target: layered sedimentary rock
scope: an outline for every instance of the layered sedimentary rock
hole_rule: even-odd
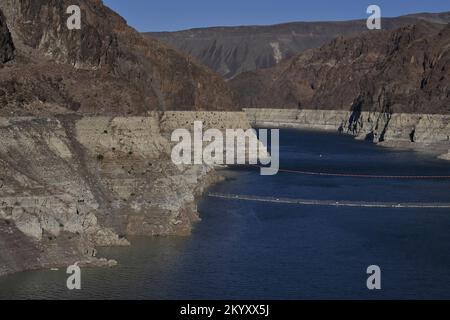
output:
[[[202,121],[205,128],[214,128],[219,130],[234,129],[246,129],[250,128],[246,113],[244,111],[240,112],[227,112],[215,111],[211,112],[209,111],[197,112],[175,111],[167,111],[162,114],[161,121],[164,132],[168,133],[175,129],[183,127],[184,128],[193,128],[194,122],[197,121]]]
[[[201,28],[172,32],[161,32],[147,33],[148,36],[157,38],[164,42],[174,46],[184,53],[192,55],[196,60],[216,71],[226,79],[230,79],[243,72],[273,67],[282,60],[296,55],[309,49],[320,47],[340,36],[349,36],[367,31],[366,20],[354,20],[356,21],[304,22],[295,22],[269,26],[246,26]],[[431,14],[417,14],[393,18],[382,18],[382,29],[391,30],[421,21],[445,24],[450,22],[450,12]]]
[[[339,38],[318,49],[311,50],[284,62],[272,69],[252,73],[242,74],[231,81],[237,103],[243,107],[344,110],[349,111],[370,111],[386,113],[446,114],[450,112],[450,52],[448,44],[450,43],[450,25],[444,26],[435,24],[421,23],[391,31],[371,31],[352,38]]]
[[[0,5],[0,45],[0,275],[23,270],[55,266],[67,266],[76,262],[111,266],[115,262],[96,258],[96,247],[128,244],[127,235],[186,235],[190,233],[193,223],[199,219],[195,198],[210,184],[221,180],[211,167],[202,165],[176,166],[171,160],[170,130],[188,126],[184,121],[172,120],[170,126],[163,121],[168,116],[153,110],[234,110],[227,85],[216,75],[154,39],[144,39],[138,32],[127,26],[124,20],[97,0],[1,0]],[[81,7],[81,30],[69,30],[66,25],[68,7],[75,4]],[[245,122],[245,114],[239,113],[225,117],[200,113],[191,117],[200,120],[204,117],[220,119],[222,126]]]
[[[234,110],[227,85],[218,76],[155,39],[142,37],[139,33],[127,25],[124,19],[103,5],[101,0],[82,0],[74,2],[67,0],[1,0],[0,7],[5,16],[17,53],[14,62],[11,66],[0,71],[1,104],[0,115],[24,115],[47,116],[51,114],[73,112],[95,115],[142,115],[151,110]],[[68,6],[78,4],[81,9],[81,30],[69,30],[66,24],[70,15],[66,13]],[[4,26],[6,20],[1,18],[0,26]]]
[[[245,112],[195,112],[169,111],[164,113],[161,119],[161,126],[163,129],[163,134],[169,139],[171,139],[171,135],[174,130],[181,128],[194,131],[195,125],[201,123],[202,134],[205,134],[208,129],[213,129],[216,133],[220,132],[220,137],[212,137],[203,141],[203,148],[207,147],[211,142],[216,142],[217,138],[222,139],[222,146],[221,151],[223,154],[218,163],[214,162],[214,164],[222,165],[226,165],[227,159],[233,159],[235,165],[238,163],[238,158],[246,163],[251,163],[256,164],[258,160],[269,160],[270,154],[264,144],[258,139],[257,132],[252,128]]]
[[[127,245],[126,235],[189,235],[194,222],[199,220],[195,199],[209,185],[222,179],[208,165],[174,165],[171,160],[171,149],[170,134],[174,128],[190,128],[194,120],[203,121],[206,129],[220,121],[222,128],[244,127],[250,128],[244,113],[225,113],[169,112],[156,113],[146,117],[80,117],[63,115],[55,118],[17,117],[0,119],[0,167],[0,274],[35,268],[71,264],[77,261],[81,263],[106,264],[110,262],[94,258],[97,246]]]
[[[272,127],[299,128],[332,131],[352,134],[358,137],[376,142],[391,141],[399,141],[425,143],[437,142],[450,143],[450,115],[426,114],[410,114],[402,113],[392,114],[376,112],[359,112],[332,110],[308,110],[286,109],[259,109],[251,108],[245,110],[249,120],[253,125],[261,127],[267,126]]]
[[[344,133],[353,135],[357,138],[381,144],[390,147],[404,147],[417,148],[422,150],[439,154],[450,148],[450,115],[398,113],[363,112],[336,110],[314,110],[250,108],[245,110],[248,118],[253,126],[262,127],[291,128],[321,130]],[[441,159],[450,160],[449,154],[442,154]]]

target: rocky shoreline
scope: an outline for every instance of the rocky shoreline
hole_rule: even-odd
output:
[[[68,266],[75,263],[104,266],[113,266],[116,262],[97,258],[96,247],[129,245],[126,236],[186,236],[190,234],[194,223],[200,220],[197,210],[197,200],[207,188],[223,179],[210,165],[175,166],[170,159],[171,147],[170,134],[174,128],[191,128],[196,120],[204,121],[206,127],[212,127],[217,122],[224,128],[250,127],[243,112],[156,112],[146,117],[92,117],[64,116],[48,118],[20,117],[0,118],[0,166],[2,170],[0,196],[0,275],[32,269]]]
[[[250,126],[324,130],[352,134],[359,140],[374,136],[372,141],[386,147],[407,148],[430,152],[449,160],[448,155],[444,155],[449,146],[446,136],[450,131],[450,117],[433,115],[385,115],[374,113],[362,113],[357,116],[351,112],[337,111],[270,109],[248,109],[242,112],[155,112],[145,117],[97,117],[63,116],[47,118],[23,117],[0,118],[0,130],[3,139],[0,143],[0,164],[3,173],[0,192],[0,275],[28,270],[67,266],[77,262],[81,265],[111,267],[121,262],[96,257],[98,246],[129,246],[126,236],[189,236],[194,224],[201,220],[197,211],[197,201],[207,188],[224,179],[213,167],[203,165],[175,166],[170,159],[171,146],[170,133],[177,128],[192,128],[194,121],[202,121],[206,128],[250,128]],[[415,142],[409,140],[413,129]],[[440,128],[431,132],[426,128]]]
[[[195,121],[202,121],[204,129],[248,129],[252,125],[267,127],[315,129],[337,131],[387,146],[423,148],[440,152],[440,158],[450,160],[450,120],[448,115],[418,114],[417,109],[438,113],[448,112],[448,53],[446,49],[450,27],[428,23],[346,39],[339,38],[321,48],[310,51],[278,64],[275,69],[240,75],[227,83],[218,75],[187,56],[151,37],[144,37],[99,0],[79,0],[79,5],[84,17],[82,30],[66,30],[67,7],[73,4],[68,0],[1,0],[0,8],[0,275],[35,269],[67,266],[77,262],[81,265],[114,266],[117,262],[97,257],[97,247],[130,245],[128,236],[188,236],[198,220],[197,201],[206,188],[223,179],[211,165],[175,165],[171,159],[171,132],[179,128],[192,129]],[[248,109],[241,111],[241,106],[268,106],[299,107],[299,109]],[[316,107],[323,106],[349,111],[300,109],[304,106]],[[364,112],[360,110],[377,110],[383,112]]]
[[[356,139],[372,141],[380,146],[401,149],[410,149],[433,154],[441,159],[450,160],[450,116],[435,114],[408,114],[400,113],[396,114],[375,112],[363,112],[332,110],[284,109],[267,109],[249,108],[244,109],[251,124],[257,127],[268,127],[291,128],[339,132],[353,135]]]

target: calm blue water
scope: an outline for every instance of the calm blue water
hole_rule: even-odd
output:
[[[160,299],[261,299],[351,298],[355,299],[402,298],[450,298],[450,209],[393,209],[316,207],[280,204],[246,202],[205,197],[200,205],[202,221],[195,228],[193,235],[187,238],[132,239],[132,248],[113,248],[102,250],[101,255],[119,260],[120,266],[110,269],[83,269],[81,292],[69,292],[65,286],[66,276],[64,272],[39,271],[23,273],[0,279],[0,298],[46,298],[69,299],[91,298]],[[258,171],[240,169],[224,171],[229,179],[211,190],[215,192],[300,198],[341,200],[411,202],[450,202],[450,181],[382,180],[308,176],[284,173],[269,177],[260,176]],[[324,133],[283,130],[281,134],[281,164],[283,168],[317,171],[395,175],[450,175],[450,163],[412,152],[386,150],[371,144],[354,140],[350,137]],[[366,287],[366,270],[369,265],[380,265],[382,272],[382,291],[369,291]]]

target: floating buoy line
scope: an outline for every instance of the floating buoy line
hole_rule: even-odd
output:
[[[297,199],[291,198],[282,198],[263,196],[245,195],[214,193],[209,193],[208,196],[214,198],[237,200],[243,201],[264,202],[284,204],[291,204],[315,206],[349,207],[383,208],[422,208],[437,209],[450,208],[450,203],[434,203],[412,202],[405,203],[389,202],[377,202],[355,201],[346,201],[324,200]]]
[[[316,176],[331,177],[346,177],[355,178],[378,179],[399,179],[422,180],[450,180],[450,175],[383,175],[361,174],[339,173],[317,172],[288,169],[281,169],[281,168],[277,171],[296,174]],[[251,165],[250,167],[258,168],[259,169],[263,168],[263,166]]]

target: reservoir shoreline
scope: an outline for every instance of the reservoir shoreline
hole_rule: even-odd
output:
[[[450,160],[450,115],[430,114],[420,114],[367,112],[353,111],[329,110],[295,109],[268,109],[246,108],[245,111],[252,126],[260,127],[314,130],[332,132],[339,132],[352,135],[357,139],[370,141],[384,147],[406,150],[413,150],[432,154],[444,160]]]
[[[73,120],[28,118],[0,118],[0,129],[7,131],[14,125],[21,125],[25,131],[33,132],[35,124],[47,123],[48,129],[58,133],[45,141],[46,129],[40,129],[43,138],[35,151],[39,154],[47,147],[65,161],[80,157],[95,159],[97,154],[103,154],[100,174],[109,176],[118,166],[131,161],[122,155],[133,153],[132,158],[154,159],[164,157],[170,162],[168,143],[171,131],[179,127],[191,127],[194,121],[202,118],[207,128],[250,128],[249,122],[255,127],[268,127],[304,129],[331,132],[338,132],[340,126],[350,128],[348,117],[352,117],[352,113],[337,111],[310,111],[263,109],[246,109],[245,112],[172,112],[156,113],[150,117],[85,117],[71,124]],[[174,179],[181,174],[183,180],[170,182],[161,177],[167,186],[160,190],[171,190],[179,196],[175,207],[171,198],[157,200],[156,205],[164,209],[174,210],[173,218],[146,229],[142,227],[143,221],[140,213],[130,215],[122,209],[117,213],[128,221],[128,226],[122,231],[116,220],[104,215],[101,205],[96,214],[97,224],[105,225],[107,229],[85,229],[86,237],[82,236],[81,241],[60,245],[63,251],[47,258],[35,255],[35,250],[45,250],[53,245],[46,237],[40,236],[41,229],[52,238],[70,237],[70,230],[77,230],[78,226],[63,222],[66,230],[57,231],[48,221],[38,217],[37,222],[30,213],[36,210],[56,210],[50,215],[60,222],[58,208],[75,201],[76,193],[52,197],[51,201],[46,200],[49,195],[39,195],[24,198],[3,196],[2,214],[6,220],[0,227],[5,230],[6,242],[11,241],[11,235],[25,247],[16,253],[7,247],[1,249],[4,255],[13,255],[12,259],[21,262],[24,267],[19,269],[0,265],[0,275],[27,270],[68,266],[77,261],[82,265],[102,266],[113,266],[118,262],[97,257],[96,247],[122,246],[129,244],[123,235],[138,236],[190,235],[193,224],[200,220],[197,210],[199,200],[209,188],[224,180],[217,168],[193,168],[180,173],[171,170]],[[449,146],[443,137],[450,131],[447,124],[448,116],[408,116],[402,115],[397,121],[391,121],[384,134],[386,140],[377,145],[403,150],[413,150],[438,156],[445,153]],[[378,117],[378,123],[383,115],[364,113],[357,118],[355,132],[343,131],[363,141],[371,129],[362,119]],[[118,185],[115,190],[122,198],[137,192],[119,185],[123,174],[114,173],[114,184]],[[92,190],[93,199],[83,203],[83,207],[95,208],[104,201],[103,197]],[[88,155],[83,155],[84,151],[72,147],[66,140],[73,134],[87,150]],[[406,138],[413,125],[416,130],[418,142],[407,142]],[[430,123],[435,124],[439,123],[437,131],[433,134],[423,128]],[[101,190],[103,182],[87,180],[87,185]],[[92,209],[81,209],[78,204],[76,209],[92,219]],[[51,187],[56,182],[52,176],[42,176]],[[91,162],[86,170],[99,170],[99,165]],[[77,133],[64,133],[65,127],[73,127]],[[9,220],[16,223],[20,229],[5,223]],[[192,184],[192,189],[181,185],[188,181]],[[135,165],[146,164],[145,160],[134,161]],[[79,252],[75,256],[64,251],[75,250]],[[158,166],[153,167],[149,172],[162,170]],[[141,204],[133,209],[146,210]],[[149,130],[152,136],[148,138],[144,130]],[[67,170],[59,164],[56,170]],[[393,128],[392,123],[397,123],[397,127]],[[67,177],[69,185],[72,177]],[[9,137],[6,133],[4,143]],[[166,213],[160,212],[161,218]],[[124,135],[125,130],[130,134]]]
[[[83,268],[82,278],[83,290],[76,292],[67,290],[65,268],[55,271],[45,270],[21,273],[0,278],[0,297],[78,299],[91,298],[124,299],[228,299],[247,299],[372,298],[365,286],[367,265],[378,264],[382,269],[385,286],[377,298],[434,297],[448,297],[448,236],[444,231],[450,222],[447,208],[404,208],[327,206],[303,205],[298,203],[246,201],[235,199],[208,197],[209,193],[244,195],[267,199],[305,199],[310,203],[335,200],[341,203],[450,203],[447,180],[364,179],[348,177],[332,177],[292,174],[282,171],[276,176],[261,177],[258,170],[242,167],[213,170],[225,179],[208,187],[196,201],[201,222],[195,222],[190,236],[130,237],[131,247],[104,247],[98,253],[120,263],[112,268]],[[280,136],[281,168],[319,172],[342,172],[350,168],[354,174],[368,173],[375,175],[450,175],[448,163],[420,153],[381,148],[371,143],[355,140],[350,136],[323,132],[282,129]],[[266,287],[273,288],[268,297]]]

